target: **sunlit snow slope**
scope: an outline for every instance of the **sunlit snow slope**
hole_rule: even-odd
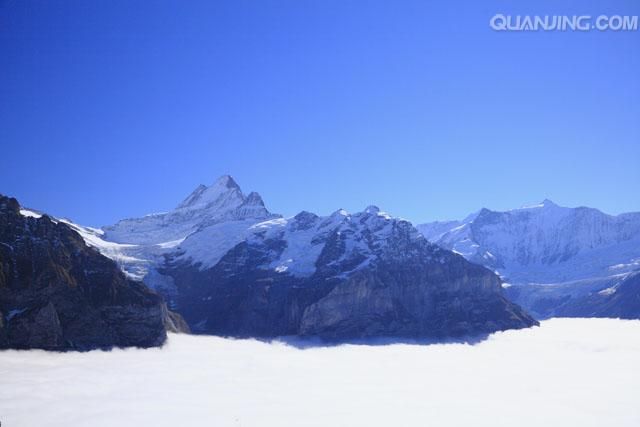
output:
[[[614,293],[617,284],[630,273],[640,269],[640,213],[630,213],[613,216],[603,213],[596,209],[583,207],[569,208],[559,206],[548,200],[537,205],[501,212],[484,209],[460,221],[437,222],[419,225],[419,230],[432,242],[463,255],[467,259],[496,271],[510,284],[515,286],[507,290],[518,302],[534,313],[542,316],[553,315],[559,307],[574,298],[579,298],[608,289]]]

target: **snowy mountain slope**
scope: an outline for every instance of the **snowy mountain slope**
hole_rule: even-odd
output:
[[[179,246],[177,260],[196,264],[202,269],[210,268],[216,265],[223,256],[236,245],[244,241],[257,245],[272,241],[281,241],[284,248],[269,264],[260,267],[282,273],[286,272],[298,277],[310,277],[315,271],[315,265],[326,243],[327,236],[333,232],[344,233],[346,250],[345,256],[357,254],[363,258],[363,263],[373,255],[373,246],[385,244],[381,241],[389,236],[391,225],[391,217],[374,206],[370,206],[365,211],[352,215],[341,209],[326,217],[322,217],[304,211],[291,218],[276,218],[257,223],[250,221],[236,221],[211,225],[190,236]],[[365,238],[362,234],[366,232],[371,234]]]
[[[269,213],[257,192],[245,196],[231,176],[223,176],[210,186],[199,186],[172,211],[122,221],[101,230],[64,221],[82,235],[86,243],[119,263],[124,271],[162,293],[172,309],[178,309],[197,332],[241,336],[314,335],[336,340],[370,336],[445,336],[488,333],[498,330],[531,326],[536,322],[503,296],[499,278],[494,274],[428,242],[409,222],[392,217],[373,206],[352,215],[340,209],[325,218],[306,211],[288,219]]]
[[[595,209],[583,207],[575,208],[561,207],[546,199],[538,205],[502,212],[484,209],[462,221],[425,224],[417,226],[426,238],[445,248],[453,250],[471,261],[485,266],[497,272],[511,285],[532,285],[530,289],[509,289],[508,293],[515,296],[517,301],[541,316],[551,315],[558,304],[564,303],[573,296],[581,296],[587,288],[593,292],[608,286],[620,276],[640,268],[640,213],[631,213],[615,216],[607,215]],[[563,284],[560,286],[537,286]],[[546,301],[541,305],[540,298]],[[537,303],[538,309],[533,308]]]
[[[234,237],[222,237],[229,229],[227,225],[216,224],[191,235],[178,248],[167,264],[159,270],[162,274],[173,278],[177,291],[174,300],[175,305],[197,332],[221,335],[244,336],[311,335],[332,339],[346,339],[371,336],[445,336],[484,333],[492,330],[530,326],[534,321],[503,297],[498,277],[485,269],[466,262],[463,258],[429,243],[409,222],[391,217],[373,205],[361,212],[352,214],[340,209],[325,218],[305,211],[291,218],[277,218],[238,228]],[[212,252],[207,251],[213,236],[219,236],[223,243],[214,243]]]
[[[116,261],[128,276],[137,280],[144,280],[147,285],[166,294],[172,294],[175,290],[172,278],[161,275],[156,268],[163,264],[166,256],[174,253],[184,243],[190,257],[198,260],[206,258],[210,261],[217,253],[224,252],[233,246],[243,230],[260,221],[278,216],[270,213],[265,207],[261,197],[255,192],[245,195],[231,176],[224,175],[210,186],[199,185],[189,196],[172,211],[119,221],[117,224],[99,229],[80,225],[66,219],[60,219],[80,234],[88,245],[96,248],[104,255]],[[198,238],[185,243],[187,237],[197,232],[201,232],[199,241],[201,246],[197,247]]]
[[[611,216],[590,208],[564,208],[546,200],[539,205],[503,212],[498,212],[482,209],[472,221],[450,223],[449,231],[435,230],[432,224],[417,226],[427,239],[462,254],[466,258],[497,270],[511,282],[518,283],[527,282],[548,283],[608,276],[630,271],[640,266],[640,213]]]
[[[227,253],[242,242],[253,247],[262,246],[274,246],[274,250],[264,249],[269,261],[255,265],[262,270],[301,278],[310,277],[316,270],[316,264],[327,243],[328,236],[335,232],[344,242],[344,249],[347,254],[371,255],[371,250],[362,237],[363,230],[357,227],[363,220],[365,225],[375,223],[377,219],[390,219],[390,217],[375,207],[370,207],[363,212],[352,215],[341,209],[328,216],[323,217],[304,211],[291,218],[275,218],[259,222],[243,221],[215,224],[204,228],[188,237],[177,249],[171,262],[175,264],[187,264],[195,266],[202,271],[215,267]],[[378,224],[377,231],[388,231],[388,225]]]

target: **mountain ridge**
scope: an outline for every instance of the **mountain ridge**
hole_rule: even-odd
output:
[[[196,332],[238,336],[313,335],[333,339],[383,335],[422,336],[492,332],[496,330],[535,325],[535,321],[503,297],[498,278],[491,272],[468,263],[462,258],[429,244],[408,221],[394,218],[372,205],[352,215],[341,208],[324,217],[304,211],[288,218],[269,212],[258,193],[245,194],[230,176],[222,176],[210,187],[199,185],[172,212],[121,221],[98,232],[75,225],[93,245],[119,262],[123,269],[163,294],[172,308],[180,311]],[[393,250],[397,245],[407,251]],[[354,307],[360,307],[356,313],[349,310]]]
[[[500,329],[529,326],[536,323],[518,308],[502,298],[499,279],[484,268],[468,263],[461,257],[428,243],[408,221],[397,219],[371,206],[351,215],[342,209],[323,217],[304,211],[291,218],[278,218],[254,224],[223,254],[210,263],[179,255],[160,271],[174,278],[177,288],[176,306],[197,332],[240,337],[251,336],[270,337],[284,335],[316,336],[330,340],[339,340],[378,336],[415,337],[478,334]],[[210,241],[210,235],[193,234],[185,242],[195,238]]]
[[[484,208],[462,221],[437,222],[417,225],[426,238],[443,247],[459,253],[469,260],[496,271],[510,284],[521,286],[509,288],[507,292],[516,301],[541,317],[547,317],[554,314],[555,309],[573,297],[582,297],[585,292],[596,292],[609,286],[622,274],[629,274],[640,268],[640,213],[606,214],[594,208],[584,207],[570,208],[562,207],[546,199],[541,204],[505,211],[494,211]],[[546,288],[538,285],[564,284],[555,288],[557,294],[553,295],[554,288]],[[568,286],[568,282],[574,282],[574,286]]]

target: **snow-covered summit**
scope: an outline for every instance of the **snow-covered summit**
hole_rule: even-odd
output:
[[[546,199],[538,204],[502,212],[484,209],[462,221],[452,221],[424,224],[417,226],[425,237],[443,247],[459,253],[472,261],[496,270],[513,282],[553,283],[597,277],[605,277],[640,267],[640,213],[632,213],[615,216],[608,215],[596,209],[584,207],[572,208],[562,207]]]
[[[230,175],[223,175],[214,182],[211,186],[207,186],[200,184],[184,201],[177,206],[176,210],[185,209],[196,209],[205,208],[209,205],[219,203],[223,201],[231,203],[238,201],[241,202],[245,199],[239,186]]]
[[[560,206],[556,204],[552,201],[549,199],[544,199],[542,202],[528,205],[524,205],[517,209],[512,209],[512,211],[517,210],[538,209],[547,209],[560,208]]]
[[[105,239],[113,242],[146,245],[159,244],[185,238],[192,233],[207,226],[226,221],[262,220],[274,216],[266,208],[262,199],[258,193],[253,192],[246,196],[232,177],[227,174],[218,179],[210,186],[200,185],[172,211],[164,213],[145,216],[141,218],[125,219],[111,226],[104,227]]]
[[[205,228],[187,238],[178,248],[179,256],[178,261],[197,265],[201,269],[213,268],[226,253],[242,242],[255,246],[273,245],[276,241],[280,250],[271,252],[272,256],[260,267],[282,273],[287,273],[300,277],[307,277],[314,273],[321,254],[325,249],[328,243],[334,240],[340,252],[333,261],[335,267],[350,262],[354,265],[339,269],[344,274],[366,265],[382,250],[396,239],[422,239],[422,236],[408,221],[392,217],[376,207],[371,206],[360,212],[351,214],[341,208],[327,216],[321,216],[305,211],[289,218],[276,217],[261,222],[239,221],[231,223],[218,223]]]

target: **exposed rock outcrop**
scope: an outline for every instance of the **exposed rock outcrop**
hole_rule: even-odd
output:
[[[63,350],[82,350],[129,346],[148,347],[162,345],[166,338],[166,330],[184,330],[184,323],[179,316],[169,312],[161,297],[141,283],[128,279],[113,261],[105,257],[93,248],[87,246],[81,236],[65,224],[47,216],[23,210],[15,199],[0,196],[0,313],[0,348]]]

